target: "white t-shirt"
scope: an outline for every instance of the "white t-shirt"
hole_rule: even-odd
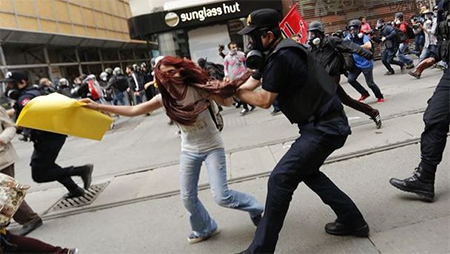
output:
[[[181,131],[181,150],[184,151],[196,153],[203,153],[215,149],[224,147],[220,133],[215,124],[208,109],[199,114],[195,123],[191,125],[184,125],[177,123]],[[204,100],[206,96],[206,93],[194,87],[189,86],[185,98],[178,101],[179,104],[184,105],[188,105],[200,100]],[[156,97],[162,106],[163,104],[161,94],[156,95]]]

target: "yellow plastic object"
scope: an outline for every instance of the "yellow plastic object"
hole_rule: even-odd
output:
[[[110,127],[114,119],[100,112],[83,107],[81,102],[63,95],[56,93],[37,97],[28,102],[21,112],[16,123],[18,126],[58,133],[96,140],[101,140],[103,136]]]

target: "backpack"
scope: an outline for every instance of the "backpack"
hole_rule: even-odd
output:
[[[223,130],[224,124],[222,115],[220,114],[220,110],[217,103],[213,100],[209,100],[210,104],[210,105],[208,108],[208,109],[213,120],[218,130],[221,131]]]
[[[393,29],[395,30],[395,36],[397,40],[398,43],[403,43],[407,39],[407,35],[402,31],[398,28],[394,27]]]
[[[206,64],[206,68],[209,72],[211,76],[212,77],[218,80],[222,80],[225,76],[224,70],[224,66],[222,64],[218,64],[211,62],[207,62]]]
[[[410,25],[406,24],[407,31],[406,34],[408,39],[413,39],[415,38],[415,34],[412,27]]]

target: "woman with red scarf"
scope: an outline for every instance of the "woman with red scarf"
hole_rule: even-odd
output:
[[[155,77],[160,93],[150,100],[136,106],[115,106],[96,103],[89,99],[80,100],[86,103],[86,107],[105,112],[126,116],[136,116],[148,113],[164,107],[168,117],[178,124],[181,132],[180,181],[181,199],[188,212],[192,232],[188,237],[188,243],[195,243],[205,240],[219,232],[217,224],[202,204],[198,197],[198,183],[201,166],[204,161],[208,172],[212,195],[217,203],[221,206],[240,210],[248,212],[253,223],[257,226],[263,211],[263,206],[251,195],[227,189],[226,165],[224,145],[219,131],[216,126],[208,109],[212,100],[225,106],[232,106],[232,97],[238,85],[244,81],[245,77],[228,84],[224,84],[219,81],[209,81],[208,75],[190,60],[167,56],[159,61],[155,67]]]

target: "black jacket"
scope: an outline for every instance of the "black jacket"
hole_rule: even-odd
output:
[[[345,73],[345,61],[342,53],[354,53],[364,57],[368,59],[372,59],[372,53],[369,51],[350,41],[345,41],[340,38],[332,36],[324,38],[318,46],[312,46],[309,48],[311,52],[312,56],[316,57],[329,75],[332,76],[339,75]]]

